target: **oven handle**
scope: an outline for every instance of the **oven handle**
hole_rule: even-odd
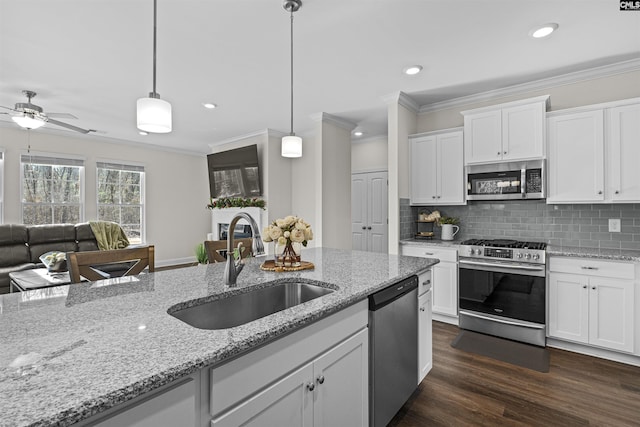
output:
[[[542,325],[512,321],[501,319],[494,316],[488,317],[490,316],[485,316],[463,310],[459,310],[459,314],[477,318],[485,320],[488,320],[509,325],[529,328],[534,329],[543,329],[547,326]]]
[[[479,261],[463,260],[459,260],[459,264],[474,265],[479,266],[492,267],[496,267],[508,269],[519,270],[542,271],[546,270],[543,266],[523,265],[515,265],[492,263]]]

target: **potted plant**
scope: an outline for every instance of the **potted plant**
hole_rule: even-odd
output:
[[[195,255],[197,260],[199,264],[207,264],[208,262],[208,256],[205,248],[204,243],[200,243],[196,246],[195,251]]]
[[[454,236],[458,233],[460,228],[457,224],[459,223],[459,218],[443,216],[438,219],[438,225],[442,227],[441,240],[453,240]]]

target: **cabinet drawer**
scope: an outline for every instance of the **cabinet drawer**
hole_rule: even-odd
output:
[[[550,257],[549,268],[550,272],[558,272],[603,277],[607,277],[625,279],[634,279],[634,271],[635,267],[632,262],[606,261],[597,259],[587,258]]]
[[[442,261],[457,262],[457,250],[449,248],[437,248],[433,246],[414,246],[404,245],[402,248],[402,255],[430,258],[436,258]]]
[[[431,289],[432,285],[432,272],[433,271],[429,270],[425,272],[420,274],[418,278],[418,296],[420,296],[427,292],[427,291]]]

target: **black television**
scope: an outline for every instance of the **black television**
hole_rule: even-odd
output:
[[[262,192],[258,156],[256,144],[248,146],[207,155],[210,189],[211,198],[234,197],[241,197],[248,198],[261,196]]]

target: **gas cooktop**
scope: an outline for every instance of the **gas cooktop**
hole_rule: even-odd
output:
[[[527,242],[514,240],[500,239],[472,239],[461,242],[461,247],[460,256],[465,257],[484,259],[499,259],[505,261],[513,261],[529,263],[545,264],[546,260],[545,251],[547,244],[543,242]]]

